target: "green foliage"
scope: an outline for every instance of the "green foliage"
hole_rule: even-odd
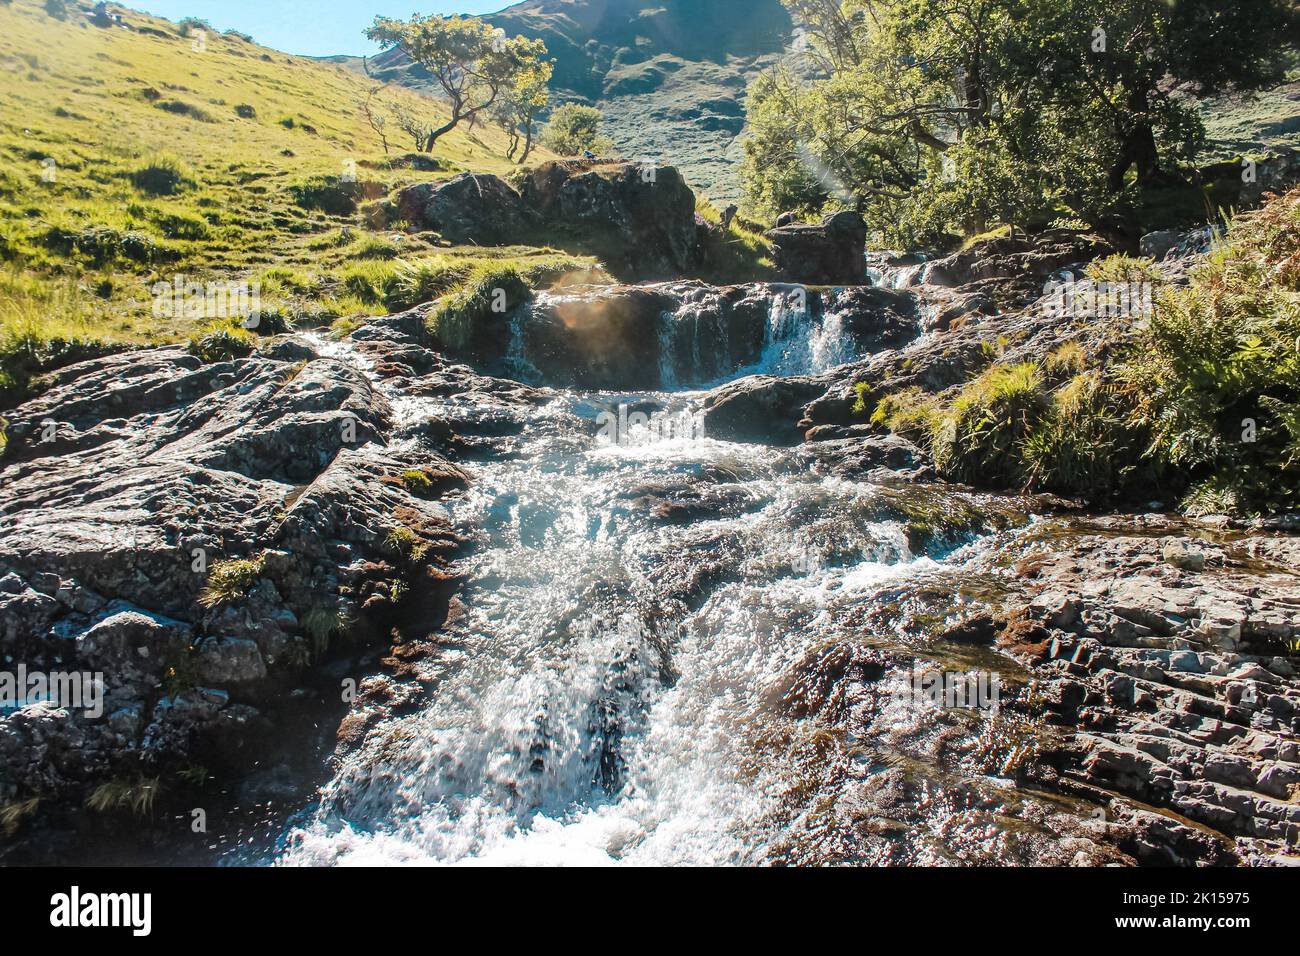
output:
[[[1147,436],[1129,420],[1132,405],[1124,391],[1098,371],[1081,371],[1053,389],[1052,378],[1082,365],[1082,354],[1066,346],[1053,352],[1042,368],[1034,363],[994,365],[947,400],[914,389],[886,396],[877,405],[871,420],[928,448],[944,477],[977,485],[1047,491],[1100,500],[1153,476],[1141,459]],[[868,391],[862,386],[860,396],[865,400]]]
[[[96,812],[103,812],[119,809],[128,809],[138,817],[151,814],[154,803],[161,788],[159,778],[140,776],[134,780],[116,779],[97,786],[86,799],[87,808]]]
[[[465,275],[464,267],[455,265],[445,257],[432,257],[418,260],[399,262],[389,295],[391,307],[408,308],[433,300],[464,279]]]
[[[342,608],[321,606],[310,609],[302,618],[302,627],[310,642],[310,650],[313,657],[318,658],[328,650],[331,643],[335,638],[346,636],[354,623]]]
[[[418,535],[407,527],[397,526],[390,530],[385,537],[385,547],[403,561],[409,564],[418,564],[423,560],[428,550],[428,545],[420,539]]]
[[[199,599],[201,605],[205,607],[213,607],[238,600],[246,596],[262,575],[265,568],[265,555],[260,555],[253,559],[233,559],[214,563],[210,568],[205,587]]]
[[[248,356],[256,347],[256,336],[237,319],[217,320],[201,328],[192,335],[188,344],[188,351],[206,363],[225,362]]]
[[[443,347],[456,352],[472,351],[475,334],[484,325],[492,322],[494,317],[501,322],[512,309],[531,298],[532,292],[526,279],[512,266],[487,265],[476,269],[458,291],[448,296],[429,315],[427,321],[431,333]]]
[[[549,149],[562,156],[578,156],[588,151],[598,155],[608,155],[613,149],[613,142],[599,134],[603,115],[597,108],[573,103],[565,103],[553,111],[543,133],[543,143]]]
[[[750,206],[763,213],[857,207],[888,243],[947,245],[1000,223],[1029,229],[1045,225],[1067,213],[1100,228],[1152,213],[1144,205],[1155,190],[1190,193],[1181,169],[1204,143],[1204,130],[1192,97],[1170,95],[1171,85],[1196,86],[1201,93],[1257,89],[1280,74],[1288,5],[1284,0],[1181,0],[1177,4],[1148,0],[858,0],[784,0],[811,40],[804,66],[767,72],[750,85],[743,177]]]
[[[171,196],[194,184],[194,173],[183,160],[173,154],[163,153],[152,158],[131,172],[130,177],[132,182],[141,192],[156,196]]]
[[[402,471],[399,479],[404,487],[413,494],[420,496],[427,496],[433,490],[433,483],[427,472],[417,469]]]
[[[1118,254],[1095,260],[1088,265],[1085,271],[1088,278],[1097,283],[1159,283],[1163,279],[1152,260]]]
[[[1153,434],[1153,455],[1189,475],[1196,485],[1185,506],[1198,512],[1215,503],[1231,512],[1259,513],[1300,506],[1300,192],[1294,191],[1256,213],[1241,218],[1232,225],[1225,244],[1192,277],[1188,287],[1170,289],[1161,299],[1124,374],[1141,397],[1137,415]]]

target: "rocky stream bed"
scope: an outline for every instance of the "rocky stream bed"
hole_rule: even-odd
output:
[[[206,365],[180,347],[131,351],[57,370],[39,397],[7,413],[9,444],[0,466],[0,651],[7,666],[103,673],[102,717],[35,700],[0,714],[0,802],[11,809],[3,858],[15,862],[525,862],[967,864],[1268,864],[1300,861],[1300,682],[1291,648],[1300,632],[1300,539],[1279,525],[1183,520],[1163,501],[1139,513],[1096,513],[1053,497],[987,493],[940,482],[925,452],[854,414],[855,386],[945,388],[978,371],[992,341],[1027,359],[1099,334],[1093,323],[1063,321],[1034,306],[1045,278],[1088,256],[1072,238],[936,263],[878,258],[874,284],[836,289],[684,282],[554,290],[475,333],[459,355],[433,347],[420,310],[373,320],[339,341],[308,333],[276,337],[248,359]],[[917,696],[916,675],[929,669],[997,677],[997,707],[944,707]],[[107,782],[154,789],[147,813],[86,811],[86,799]],[[218,603],[201,601],[214,565],[247,560],[247,589]]]

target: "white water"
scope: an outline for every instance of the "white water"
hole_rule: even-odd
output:
[[[761,756],[760,731],[774,720],[770,695],[784,674],[812,648],[837,635],[829,621],[830,608],[936,564],[910,553],[901,525],[872,519],[873,487],[810,475],[791,466],[786,452],[689,436],[661,440],[645,429],[620,445],[587,440],[576,453],[572,435],[552,426],[573,416],[591,421],[619,397],[573,393],[531,414],[520,458],[477,466],[469,494],[449,504],[458,525],[486,536],[466,562],[468,621],[456,629],[448,649],[427,664],[433,690],[417,714],[391,720],[347,758],[313,810],[286,835],[278,862],[285,864],[760,864],[782,832],[773,821],[784,785],[779,768]],[[756,504],[741,514],[718,509],[686,527],[656,522],[630,505],[644,485],[676,480],[705,468],[737,475]],[[814,326],[774,307],[762,366],[773,374],[805,373],[845,360],[844,335],[834,316]],[[668,411],[692,411],[698,394],[649,395]],[[405,400],[406,419],[440,415],[438,400]],[[716,587],[693,588],[690,583],[717,566],[725,573]],[[696,606],[683,602],[692,592],[706,595]]]

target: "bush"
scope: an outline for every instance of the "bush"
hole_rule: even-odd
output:
[[[238,117],[248,119],[255,119],[257,114],[255,107],[249,104],[239,104],[234,107],[234,111]]]
[[[477,268],[469,277],[461,289],[446,299],[437,310],[431,312],[427,321],[431,333],[444,348],[463,353],[474,353],[476,346],[476,339],[495,315],[502,319],[514,307],[531,298],[532,292],[527,282],[515,267],[489,265]]]
[[[969,483],[1047,491],[1097,500],[1142,485],[1148,490],[1157,476],[1153,464],[1142,457],[1149,437],[1140,424],[1132,421],[1133,400],[1128,390],[1096,370],[1079,372],[1053,391],[1044,370],[1033,362],[1016,365],[996,365],[962,388],[950,402],[914,389],[887,396],[878,403],[871,420],[928,448],[945,478]],[[1063,359],[1055,352],[1043,364],[1059,368]],[[858,409],[861,413],[868,392],[862,387]]]
[[[570,103],[561,106],[554,110],[542,136],[542,142],[549,149],[562,156],[577,156],[588,150],[598,155],[608,154],[613,148],[613,142],[599,133],[603,115],[597,108]]]
[[[136,188],[145,193],[158,196],[173,195],[193,185],[193,176],[188,166],[175,155],[163,154],[152,158],[130,174],[131,181]]]
[[[230,361],[247,356],[256,348],[256,339],[252,332],[242,326],[238,319],[229,319],[214,323],[208,324],[192,335],[188,344],[188,351],[206,363]]]
[[[160,100],[154,104],[156,108],[178,115],[185,116],[203,122],[216,122],[211,114],[199,107],[180,100],[173,99],[171,100]]]
[[[1134,417],[1153,434],[1152,452],[1160,461],[1183,472],[1194,487],[1183,507],[1195,511],[1221,507],[1231,513],[1256,514],[1300,507],[1300,190],[1294,190],[1259,211],[1239,218],[1230,227],[1225,246],[1214,252],[1185,287],[1165,292],[1123,373],[1140,400]]]
[[[262,575],[265,567],[265,556],[261,555],[253,559],[240,559],[215,562],[210,569],[206,585],[200,597],[200,603],[206,607],[213,607],[223,603],[228,603],[246,596]]]

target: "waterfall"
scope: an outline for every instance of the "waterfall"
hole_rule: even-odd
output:
[[[859,355],[856,346],[844,326],[843,315],[836,313],[812,314],[806,289],[776,294],[772,300],[766,327],[762,357],[752,373],[788,376],[817,374],[854,360]]]

